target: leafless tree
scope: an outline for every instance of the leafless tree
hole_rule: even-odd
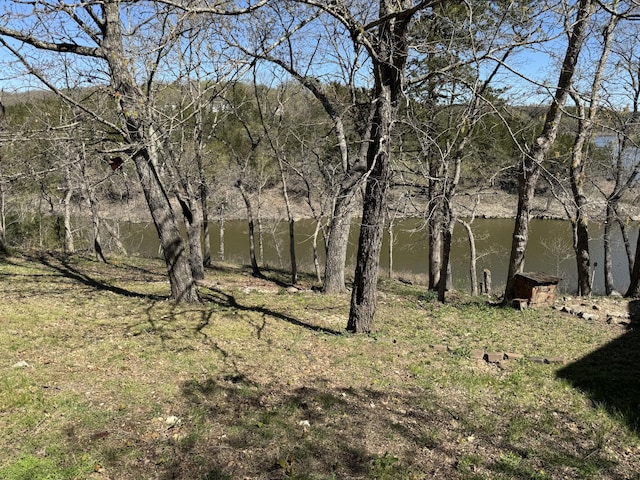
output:
[[[163,154],[156,114],[153,108],[153,83],[160,62],[167,50],[174,46],[171,40],[180,26],[167,22],[163,24],[164,30],[160,30],[152,51],[142,51],[124,31],[123,17],[141,19],[140,28],[132,30],[142,35],[149,34],[146,20],[164,18],[168,12],[152,4],[131,3],[114,0],[79,5],[75,2],[42,1],[35,3],[25,16],[17,9],[10,8],[22,2],[10,2],[3,15],[5,22],[0,28],[0,42],[28,67],[29,71],[59,95],[64,96],[64,92],[33,63],[8,38],[42,51],[50,52],[57,57],[72,55],[79,60],[73,67],[78,69],[85,59],[99,62],[100,67],[81,72],[90,81],[94,81],[94,72],[105,72],[99,80],[108,82],[109,90],[122,121],[117,123],[98,117],[94,118],[121,137],[125,147],[124,151],[133,162],[161,243],[171,288],[171,298],[186,302],[199,302],[199,295],[192,274],[187,250],[180,234],[179,225],[169,199],[160,169]],[[140,65],[146,65],[148,76],[141,78]]]
[[[591,280],[587,208],[587,197],[585,191],[588,141],[592,134],[599,109],[602,89],[602,82],[613,40],[613,34],[619,19],[618,15],[606,13],[608,19],[604,23],[604,27],[598,25],[602,33],[602,43],[600,53],[595,63],[595,68],[590,90],[583,101],[583,96],[575,86],[571,92],[571,96],[576,106],[578,126],[571,153],[570,166],[570,180],[573,197],[573,206],[570,217],[573,229],[573,247],[577,264],[578,280],[578,295],[591,295]]]
[[[550,105],[547,111],[542,129],[529,149],[523,154],[518,175],[518,204],[512,241],[504,299],[508,301],[514,298],[514,276],[523,270],[526,250],[529,237],[529,223],[536,184],[539,178],[545,157],[556,138],[563,112],[563,108],[568,98],[579,57],[592,13],[593,5],[592,0],[581,0],[577,3],[574,18],[567,12],[565,30],[567,34],[567,44],[558,79],[557,86]]]

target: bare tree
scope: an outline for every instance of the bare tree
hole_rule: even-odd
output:
[[[298,8],[294,12],[282,9],[282,5],[273,4],[272,9],[262,11],[265,20],[254,23],[268,25],[269,32],[255,27],[249,35],[242,34],[237,43],[241,43],[244,36],[250,36],[258,44],[251,50],[244,47],[246,53],[278,66],[309,91],[322,107],[332,124],[332,134],[335,139],[335,152],[322,168],[331,197],[332,209],[327,235],[323,289],[323,293],[340,293],[345,291],[345,266],[350,228],[358,194],[364,180],[364,166],[370,128],[370,122],[359,117],[363,109],[368,112],[370,108],[359,106],[358,89],[356,85],[356,75],[359,68],[362,46],[359,42],[355,44],[355,53],[351,54],[342,41],[343,25],[342,13],[351,14],[343,1],[327,7],[323,2],[294,1]],[[338,81],[322,82],[321,77],[327,69],[327,65],[336,63],[335,70],[340,73]],[[360,137],[359,143],[350,141],[350,129],[354,129]],[[303,35],[304,27],[308,27],[312,35]],[[313,75],[317,69],[323,74]],[[369,97],[363,101],[369,104]]]
[[[617,31],[612,54],[614,66],[614,74],[605,79],[605,88],[618,93],[618,99],[627,102],[626,106],[621,110],[619,105],[614,105],[607,109],[607,117],[602,126],[603,134],[602,139],[606,149],[604,170],[613,181],[613,185],[607,188],[599,187],[606,203],[604,238],[604,272],[605,294],[611,294],[615,289],[615,282],[613,266],[612,235],[616,225],[620,228],[626,249],[631,283],[626,291],[626,296],[638,296],[639,286],[638,248],[634,254],[627,229],[627,217],[621,205],[623,199],[637,182],[640,172],[640,163],[638,135],[638,120],[640,116],[640,58],[637,39],[638,27],[636,21],[625,21]],[[622,13],[623,18],[628,15]]]
[[[576,6],[575,20],[571,21],[567,14],[567,32],[568,38],[567,45],[558,79],[557,87],[551,103],[547,111],[544,124],[540,133],[531,146],[524,154],[521,161],[518,176],[518,204],[508,268],[507,280],[504,296],[505,302],[514,298],[514,276],[523,270],[526,250],[529,236],[529,223],[536,184],[539,178],[545,157],[556,138],[565,103],[569,95],[579,56],[587,30],[588,24],[592,14],[592,0],[580,0]]]
[[[89,58],[99,62],[105,70],[114,101],[124,125],[119,125],[102,118],[95,118],[120,135],[133,162],[160,240],[170,282],[172,298],[186,302],[199,302],[199,295],[192,275],[188,253],[181,236],[178,223],[159,169],[164,152],[158,137],[160,133],[152,105],[152,84],[160,59],[173,44],[169,40],[175,32],[165,23],[168,29],[161,37],[159,44],[145,57],[151,69],[144,85],[136,67],[142,59],[142,52],[129,50],[135,46],[124,34],[122,20],[128,16],[122,9],[130,7],[141,17],[148,13],[148,18],[164,17],[165,12],[150,5],[150,11],[145,11],[143,6],[114,0],[79,5],[75,2],[43,1],[36,3],[21,25],[18,13],[7,10],[4,18],[8,20],[0,29],[0,42],[27,66],[32,73],[61,96],[65,94],[34,65],[7,38],[11,38],[42,51],[48,51],[58,55],[74,55],[81,61]]]
[[[289,246],[290,272],[291,285],[296,285],[298,278],[296,251],[295,221],[288,183],[288,167],[289,163],[287,144],[287,125],[285,125],[286,107],[288,93],[287,88],[287,83],[282,83],[280,87],[275,88],[258,88],[256,73],[254,69],[254,88],[260,121],[265,137],[276,160],[281,183],[281,189],[286,211],[289,234],[288,240]]]
[[[583,100],[583,96],[574,88],[571,94],[577,109],[578,128],[572,148],[570,164],[570,180],[573,197],[573,210],[570,216],[573,229],[573,246],[576,260],[578,276],[578,295],[591,295],[591,281],[588,224],[588,219],[586,211],[587,201],[585,190],[588,140],[592,133],[599,108],[602,82],[613,39],[613,34],[619,19],[616,14],[606,14],[609,18],[602,29],[602,45],[593,76],[590,92],[587,96],[588,106]]]

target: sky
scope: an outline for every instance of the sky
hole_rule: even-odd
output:
[[[529,49],[522,50],[509,60],[509,64],[525,76],[539,83],[547,85],[551,88],[537,88],[525,80],[503,69],[499,79],[505,87],[509,87],[509,92],[512,96],[512,102],[522,104],[537,104],[547,102],[557,82],[558,70],[558,60],[553,58],[547,53],[540,50]],[[42,84],[32,78],[18,75],[10,66],[16,66],[15,59],[4,47],[0,46],[0,90],[7,92],[29,89],[42,88]],[[564,50],[564,46],[566,42],[566,36],[562,35],[553,43],[546,46],[549,51],[554,51],[561,55]]]

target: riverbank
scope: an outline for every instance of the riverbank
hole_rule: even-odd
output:
[[[467,218],[473,215],[477,218],[511,219],[515,218],[518,201],[517,194],[498,189],[461,188],[454,200],[454,213],[460,217]],[[101,214],[103,218],[123,220],[134,222],[146,222],[151,220],[142,192],[132,192],[131,196],[125,201],[116,202],[105,200],[101,202]],[[534,196],[532,218],[567,220],[568,215],[563,204],[571,205],[570,198],[566,195],[555,197],[548,192]],[[255,213],[268,220],[282,220],[287,218],[287,211],[281,191],[276,188],[267,190],[254,198]],[[587,192],[586,212],[590,222],[603,222],[606,216],[606,201],[599,189],[592,186]],[[640,221],[640,185],[628,191],[619,204],[619,214],[626,221]],[[246,219],[246,206],[236,189],[230,189],[224,197],[224,208],[223,213],[225,220]],[[407,203],[392,196],[390,201],[401,217],[424,217],[427,211],[426,206],[418,200]],[[313,214],[304,197],[291,195],[294,219],[312,218]],[[219,220],[220,215],[219,202],[214,195],[210,203],[210,218],[214,221]],[[611,190],[612,184],[603,184],[598,187],[606,192]],[[179,205],[175,201],[176,211],[180,211]]]

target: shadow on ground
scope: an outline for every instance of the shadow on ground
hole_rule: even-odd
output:
[[[603,406],[614,416],[618,416],[624,420],[630,429],[640,433],[640,300],[629,301],[629,316],[631,321],[628,331],[621,336],[579,360],[560,370],[558,376],[568,381],[576,388],[586,393],[594,403]]]

